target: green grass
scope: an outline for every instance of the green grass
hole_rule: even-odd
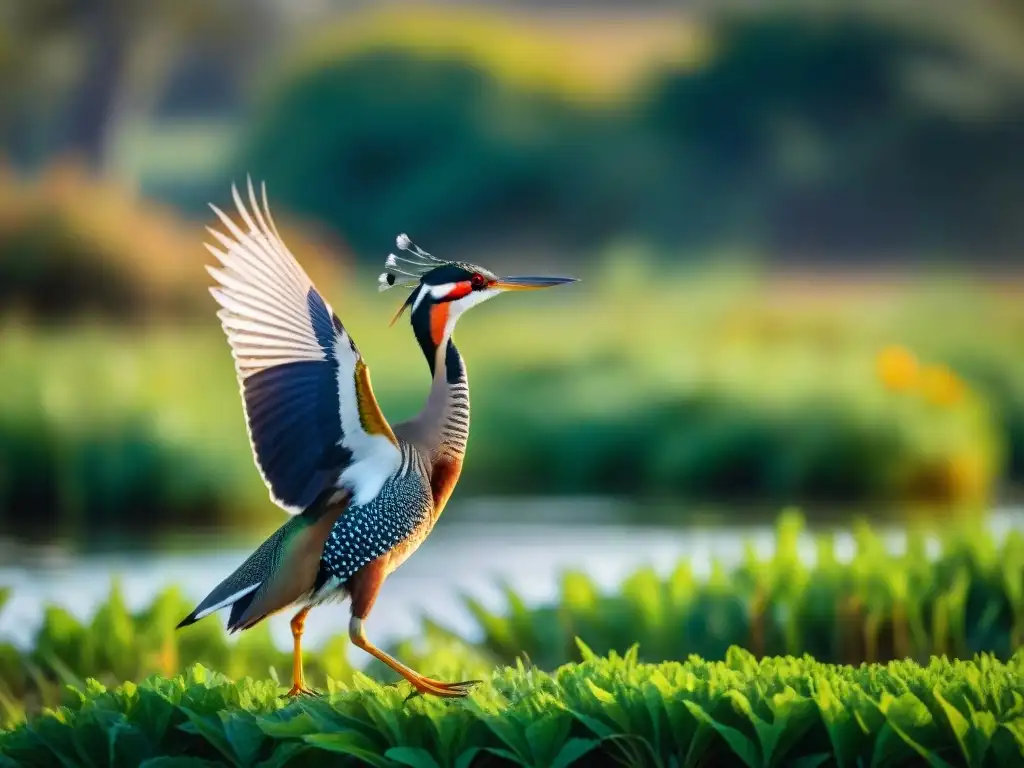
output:
[[[498,670],[465,701],[405,700],[407,686],[383,687],[360,676],[352,686],[331,685],[329,698],[285,704],[275,684],[245,680],[236,683],[198,667],[172,680],[157,678],[108,690],[96,682],[68,691],[66,705],[0,737],[0,764],[27,767],[57,765],[193,766],[219,764],[240,766],[371,765],[445,766],[698,765],[792,766],[857,765],[1008,766],[1024,759],[1024,655],[1005,663],[983,656],[967,662],[934,659],[924,667],[911,662],[845,667],[826,666],[804,656],[758,660],[734,647],[722,663],[692,659],[653,665],[638,663],[635,653],[604,658],[587,653],[585,662],[565,666],[550,674],[522,666]]]

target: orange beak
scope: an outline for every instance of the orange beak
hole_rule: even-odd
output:
[[[501,290],[510,291],[535,290],[576,282],[577,278],[564,277],[521,276],[500,278],[491,284],[491,287]]]

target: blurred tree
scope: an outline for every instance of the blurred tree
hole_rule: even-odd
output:
[[[236,170],[265,178],[282,206],[327,223],[344,234],[357,251],[378,254],[393,238],[399,225],[431,247],[449,251],[467,243],[522,238],[526,232],[543,232],[551,236],[565,231],[559,219],[580,184],[578,153],[566,149],[587,139],[587,122],[568,105],[511,88],[486,72],[455,59],[426,58],[399,50],[377,50],[330,62],[295,77],[276,92],[258,114]]]
[[[267,5],[261,3],[247,4],[243,14],[234,0],[34,0],[30,2],[15,2],[7,11],[4,27],[8,37],[0,37],[0,67],[6,61],[8,66],[0,72],[6,82],[15,82],[20,72],[32,70],[59,45],[72,48],[76,62],[75,72],[63,90],[64,98],[60,110],[59,131],[47,151],[79,155],[94,168],[104,163],[110,137],[119,115],[150,108],[176,58],[193,47],[215,41],[228,62],[231,56],[253,57],[259,49],[255,39],[268,27]],[[4,55],[4,40],[17,41],[17,47]]]
[[[925,253],[982,246],[1008,250],[1024,236],[1019,218],[1005,202],[1024,193],[1024,163],[1019,152],[1024,93],[1020,83],[1006,85],[969,49],[920,25],[912,28],[883,19],[841,14],[747,13],[719,24],[715,54],[708,65],[695,72],[667,72],[655,87],[646,116],[666,157],[654,187],[660,189],[659,204],[646,209],[642,229],[661,234],[679,230],[679,211],[686,211],[684,238],[692,242],[716,241],[729,232],[743,232],[771,252],[849,258],[851,253],[888,260],[894,251]],[[924,89],[922,72],[939,86]]]

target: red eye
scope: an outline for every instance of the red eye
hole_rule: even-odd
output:
[[[482,274],[476,273],[471,276],[471,284],[474,289],[479,289],[483,287],[487,283],[485,278]]]

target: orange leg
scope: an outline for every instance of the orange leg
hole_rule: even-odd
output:
[[[363,629],[363,623],[373,604],[386,575],[386,556],[367,565],[350,580],[349,589],[352,600],[352,615],[349,628],[350,638],[354,645],[369,653],[399,674],[413,686],[415,694],[428,694],[449,698],[466,697],[473,686],[482,682],[478,680],[448,683],[428,678],[413,670],[371,643],[366,636]]]
[[[387,665],[409,682],[415,690],[415,694],[429,694],[449,698],[464,697],[468,695],[472,687],[482,682],[477,680],[448,683],[426,677],[415,671],[375,646],[367,638],[363,630],[363,622],[360,618],[353,616],[350,622],[350,638],[356,646],[369,653]]]
[[[301,646],[301,640],[304,629],[305,620],[310,610],[309,605],[298,612],[291,621],[291,628],[293,639],[293,686],[285,696],[292,697],[303,695],[318,695],[315,691],[306,687],[304,679]]]

